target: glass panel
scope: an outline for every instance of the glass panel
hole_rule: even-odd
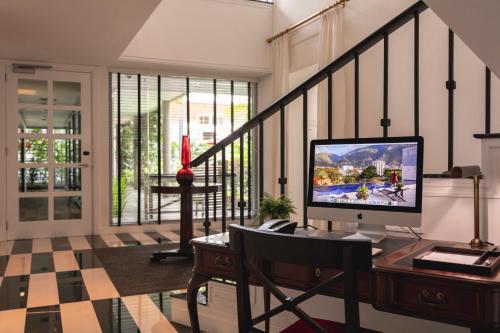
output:
[[[46,163],[48,160],[48,139],[32,139],[30,138],[26,139],[22,138],[18,140],[18,162],[25,163]]]
[[[56,168],[55,172],[54,191],[81,191],[81,168]]]
[[[54,220],[60,220],[81,219],[82,210],[81,203],[81,196],[71,196],[67,197],[54,197]]]
[[[18,110],[19,121],[18,126],[18,133],[47,133],[47,110],[41,109],[23,109]]]
[[[19,219],[21,222],[28,221],[48,221],[48,198],[44,197],[34,197],[30,198],[19,198]]]
[[[81,117],[79,111],[67,110],[54,110],[53,115],[53,132],[56,134],[81,134]]]
[[[80,140],[74,139],[55,139],[54,142],[54,159],[56,163],[79,163],[81,160],[81,153]]]
[[[47,81],[36,80],[26,79],[18,79],[18,91],[17,89],[18,96],[18,102],[21,103],[43,104],[47,104],[48,98],[48,86]]]
[[[214,128],[213,124],[214,102],[214,92],[213,80],[211,79],[190,78],[190,92],[189,96],[190,100],[190,139],[192,160],[200,155],[214,144]]]
[[[19,192],[44,192],[48,190],[48,168],[21,168],[18,172]]]
[[[78,106],[81,105],[81,97],[80,99],[81,91],[81,86],[80,82],[70,82],[54,81],[53,85],[54,93],[54,105],[74,105]]]

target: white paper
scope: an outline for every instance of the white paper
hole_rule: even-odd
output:
[[[438,252],[431,252],[431,253],[421,258],[425,260],[453,263],[471,265],[475,263],[480,256],[472,255],[467,255],[450,253]]]

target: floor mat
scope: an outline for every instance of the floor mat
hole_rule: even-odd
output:
[[[187,288],[188,283],[193,264],[191,260],[170,259],[157,263],[150,262],[150,257],[153,251],[172,249],[178,247],[178,243],[142,246],[135,246],[99,249],[94,250],[115,287],[121,296],[136,295],[157,292],[183,289]]]

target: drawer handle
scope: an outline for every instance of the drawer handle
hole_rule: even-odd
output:
[[[214,261],[216,266],[217,266],[223,269],[227,269],[233,266],[233,261],[231,257],[221,255],[217,255]]]
[[[434,300],[431,296],[430,298],[430,293],[428,290],[424,289],[422,290],[421,290],[418,296],[418,299],[422,302],[429,306],[433,307],[437,307],[442,306],[446,304],[446,295],[442,292],[437,292],[435,295]]]
[[[318,279],[321,275],[321,271],[320,268],[316,268],[315,271],[315,275]]]

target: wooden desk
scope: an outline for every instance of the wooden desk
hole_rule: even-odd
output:
[[[478,333],[500,332],[500,272],[493,276],[480,276],[418,268],[413,267],[411,258],[437,244],[445,244],[455,246],[468,246],[464,244],[425,240],[417,241],[413,239],[389,238],[376,246],[384,249],[384,253],[374,258],[374,268],[372,274],[359,275],[359,294],[362,301],[373,305],[377,310],[457,325],[471,328],[471,332]],[[193,332],[200,332],[196,300],[198,289],[212,278],[234,279],[234,256],[227,245],[228,233],[192,239],[191,243],[194,247],[195,261],[191,279],[188,288],[187,300]],[[274,282],[284,287],[304,290],[336,273],[336,271],[272,262],[271,277]],[[327,237],[334,239],[344,236],[323,231],[300,231],[309,235]],[[342,286],[336,286],[327,292],[328,296],[342,297]]]

